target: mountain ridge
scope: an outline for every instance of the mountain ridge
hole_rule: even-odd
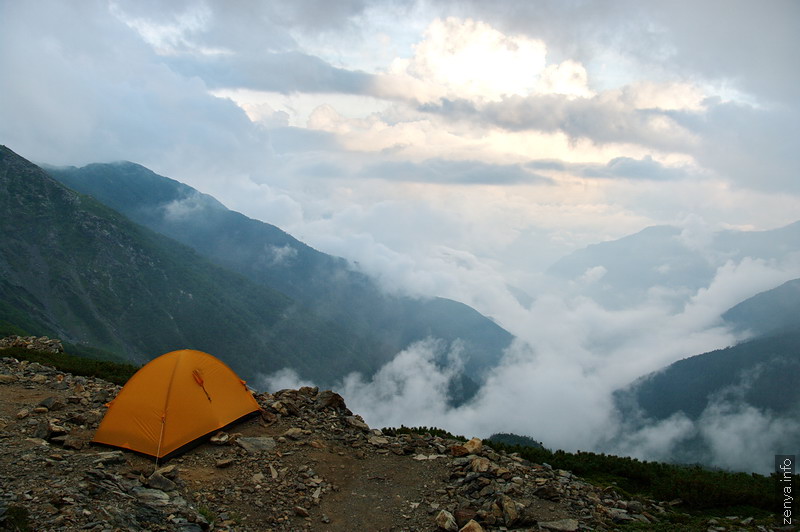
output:
[[[290,366],[306,377],[326,381],[338,370],[340,376],[351,370],[369,373],[375,369],[358,357],[360,338],[342,335],[336,327],[312,315],[286,296],[205,261],[190,248],[136,224],[92,198],[73,192],[3,145],[0,149],[0,223],[4,237],[0,243],[0,324],[31,327],[31,332],[55,335],[76,343],[87,344],[123,354],[130,360],[142,362],[180,345],[218,353],[237,371],[251,380],[259,373]],[[320,361],[336,360],[322,367]]]
[[[106,164],[96,163],[82,167],[48,168],[50,175],[79,192],[90,194],[139,223],[189,246],[211,261],[241,274],[253,281],[286,294],[311,308],[323,318],[353,330],[356,335],[373,341],[377,355],[384,363],[411,344],[431,337],[441,339],[450,344],[460,339],[466,374],[479,381],[488,369],[496,365],[513,338],[508,332],[467,305],[443,298],[418,298],[385,293],[373,279],[356,270],[344,259],[325,254],[298,240],[279,228],[228,209],[214,198],[176,180],[162,176],[136,163],[124,162]]]

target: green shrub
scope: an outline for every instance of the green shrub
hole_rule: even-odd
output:
[[[122,386],[139,368],[133,365],[87,358],[64,353],[53,353],[26,349],[26,348],[14,347],[10,348],[0,349],[0,356],[6,356],[38,363],[54,367],[59,370],[76,375],[100,378]]]

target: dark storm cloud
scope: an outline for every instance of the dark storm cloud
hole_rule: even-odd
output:
[[[367,166],[362,172],[362,176],[398,181],[423,182],[428,183],[474,185],[497,185],[551,183],[550,179],[533,173],[521,165],[500,165],[487,163],[479,161],[451,161],[438,158],[433,158],[420,163],[406,162],[382,162]]]

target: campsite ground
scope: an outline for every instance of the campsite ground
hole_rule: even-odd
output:
[[[0,503],[7,516],[9,507],[20,510],[35,528],[70,529],[103,522],[120,529],[137,528],[191,530],[209,520],[213,530],[324,530],[333,532],[359,530],[435,530],[434,519],[439,510],[445,508],[453,492],[451,460],[441,453],[445,447],[431,448],[431,437],[384,438],[366,427],[341,404],[340,409],[320,408],[313,399],[314,390],[290,391],[279,399],[290,411],[252,418],[232,428],[226,445],[202,444],[165,464],[168,484],[155,489],[149,478],[156,466],[152,460],[136,454],[90,445],[90,439],[104,412],[104,405],[120,388],[95,378],[74,377],[35,363],[15,362],[4,359],[0,366]],[[576,517],[568,506],[542,500],[541,518],[554,519]],[[271,442],[270,450],[250,452],[230,441],[257,437]],[[277,397],[259,396],[269,406]]]
[[[264,413],[232,427],[220,446],[205,442],[157,468],[153,460],[127,452],[89,444],[107,403],[121,388],[100,379],[73,376],[39,364],[0,357],[0,530],[75,530],[278,531],[306,530],[340,532],[357,530],[388,531],[437,530],[436,519],[444,509],[461,526],[474,517],[484,526],[473,530],[614,530],[632,527],[637,530],[665,530],[669,503],[644,500],[627,500],[613,490],[596,487],[565,471],[556,470],[482,447],[478,439],[469,450],[464,443],[427,434],[385,435],[366,426],[361,419],[351,413],[338,395],[309,388],[256,395]],[[731,529],[756,530],[757,521],[740,518]]]

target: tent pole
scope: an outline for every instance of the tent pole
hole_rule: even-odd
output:
[[[158,464],[160,456],[160,451],[163,439],[163,435],[165,423],[165,414],[163,414],[161,418],[161,427],[158,446],[156,456],[155,467],[157,471],[158,468]]]

